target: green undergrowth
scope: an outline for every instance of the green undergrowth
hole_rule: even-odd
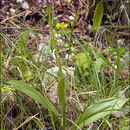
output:
[[[46,53],[43,51],[37,51],[35,48],[39,32],[29,26],[26,30],[18,32],[18,36],[13,42],[3,31],[1,34],[2,40],[2,48],[5,53],[1,53],[2,63],[2,94],[8,97],[2,100],[4,117],[2,126],[4,130],[16,128],[15,129],[21,128],[22,130],[27,129],[61,129],[65,130],[66,129],[70,130],[81,129],[86,130],[94,121],[96,125],[95,129],[117,129],[121,130],[125,129],[129,129],[128,123],[129,117],[128,113],[129,103],[128,104],[129,80],[128,68],[129,62],[129,53],[127,47],[115,42],[117,36],[114,32],[111,40],[111,35],[106,33],[106,39],[104,42],[104,48],[96,47],[95,42],[90,42],[77,37],[73,32],[74,25],[77,17],[77,15],[71,27],[63,28],[56,28],[56,27],[51,15],[51,9],[47,3],[48,8],[47,12],[49,16],[49,20],[51,33],[49,39],[45,43],[49,48]],[[52,81],[46,82],[47,79],[46,74],[57,82],[57,91],[58,99],[56,103],[52,102],[48,92],[52,89],[50,85]],[[93,32],[96,37],[101,26],[102,16],[98,16],[97,12],[95,12],[94,19]],[[62,42],[59,46],[55,38],[55,34],[61,34]],[[34,33],[36,37],[31,44],[31,48],[29,48],[30,40],[29,33]],[[47,71],[56,66],[58,66],[58,70],[57,75]],[[95,11],[99,11],[99,6],[102,6],[101,15],[103,15],[103,5],[100,1]],[[122,116],[116,117],[112,114],[118,112],[122,112]],[[68,72],[68,67],[74,68],[73,75]],[[44,55],[44,59],[40,63],[40,56]],[[38,61],[34,58],[36,54],[39,54]],[[78,45],[73,45],[74,40]],[[53,54],[55,49],[55,60]],[[43,23],[45,18],[43,18],[42,21]]]

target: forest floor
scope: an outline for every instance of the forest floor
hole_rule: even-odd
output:
[[[88,123],[82,127],[81,124],[76,123],[78,129],[86,129],[90,130],[99,129],[103,129],[124,130],[129,129],[129,104],[126,100],[128,99],[129,95],[129,40],[130,33],[129,26],[129,8],[130,2],[121,0],[111,0],[107,1],[103,0],[103,8],[104,8],[102,21],[99,29],[94,34],[93,27],[95,9],[99,1],[97,0],[56,0],[50,4],[54,37],[56,42],[57,52],[55,47],[53,36],[50,26],[46,3],[41,0],[41,2],[34,0],[1,0],[0,6],[1,54],[2,63],[1,84],[2,88],[1,90],[2,96],[1,100],[3,105],[2,114],[3,115],[1,129],[6,130],[12,130],[14,129],[19,130],[56,129],[61,129],[56,119],[52,115],[51,111],[47,109],[42,103],[37,101],[37,97],[32,98],[27,92],[28,88],[24,87],[26,91],[18,89],[26,94],[24,94],[11,87],[16,79],[18,84],[26,83],[23,87],[27,85],[32,86],[51,102],[58,112],[61,113],[64,104],[61,105],[59,100],[63,100],[57,90],[57,85],[61,87],[60,73],[57,53],[59,54],[62,71],[66,78],[65,79],[67,88],[66,101],[66,109],[64,108],[66,112],[66,129],[74,129],[73,125],[79,115],[83,113],[86,115],[85,110],[89,110],[90,106],[99,108],[98,104],[105,107],[100,110],[95,109],[95,113],[90,111],[90,117],[84,117]],[[119,111],[114,113],[109,113],[103,116],[98,115],[97,113],[101,114],[105,109],[107,103],[111,105],[112,101],[119,100]],[[104,104],[97,102],[105,99],[110,99]],[[60,91],[63,95],[66,93]],[[64,115],[60,114],[59,118]],[[114,99],[118,97],[120,99]],[[77,16],[77,11],[79,12]]]

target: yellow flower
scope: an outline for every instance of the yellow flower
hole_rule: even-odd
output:
[[[57,23],[56,26],[56,28],[60,28],[61,27],[60,23]]]
[[[58,23],[56,24],[56,28],[67,28],[68,26],[68,24],[64,24],[62,21],[62,23]]]
[[[64,28],[64,23],[61,23],[61,28]]]
[[[64,24],[64,27],[67,28],[68,26],[68,24]]]

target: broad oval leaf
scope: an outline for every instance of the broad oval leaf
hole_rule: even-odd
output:
[[[98,102],[90,106],[80,115],[76,121],[76,125],[77,125],[81,128],[87,125],[88,125],[93,122],[101,118],[102,118],[107,115],[112,114],[110,113],[115,112],[120,109],[121,109],[121,107],[129,100],[126,98],[107,98],[109,99],[105,99]],[[72,129],[76,129],[75,125],[74,127],[73,125]]]
[[[67,127],[66,126],[66,110],[65,112],[66,108],[66,79],[64,75],[63,76],[60,80],[57,87],[58,94],[61,107],[63,119],[63,128]]]
[[[81,67],[83,67],[83,69],[85,69],[89,67],[90,63],[91,62],[89,62],[91,58],[90,59],[89,53],[88,53],[87,57],[85,53],[80,53],[78,54],[77,55],[77,61],[76,59],[75,64]]]
[[[27,84],[23,82],[15,80],[14,80],[7,82],[15,88],[15,89],[19,90],[24,93],[31,98],[38,102],[44,106],[49,109],[49,111],[53,112],[54,115],[58,116],[59,114],[54,106],[55,105],[50,104],[52,103],[40,93],[35,89]]]
[[[96,7],[94,14],[93,21],[93,29],[94,35],[95,35],[101,24],[102,19],[103,15],[103,3],[101,2],[99,2]]]

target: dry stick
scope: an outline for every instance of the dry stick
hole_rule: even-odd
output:
[[[6,117],[5,118],[15,127],[15,125],[13,121],[11,121],[13,120]],[[2,130],[4,130],[3,128]]]
[[[28,118],[19,126],[13,130],[17,130],[27,123],[38,115],[40,113],[35,114],[35,115]]]
[[[21,28],[13,22],[14,21],[9,20],[10,24],[11,23],[18,28]]]
[[[23,12],[18,14],[11,17],[8,17],[2,21],[0,22],[3,23],[7,21],[16,17],[18,17],[24,14],[25,13],[27,12],[25,11]]]

